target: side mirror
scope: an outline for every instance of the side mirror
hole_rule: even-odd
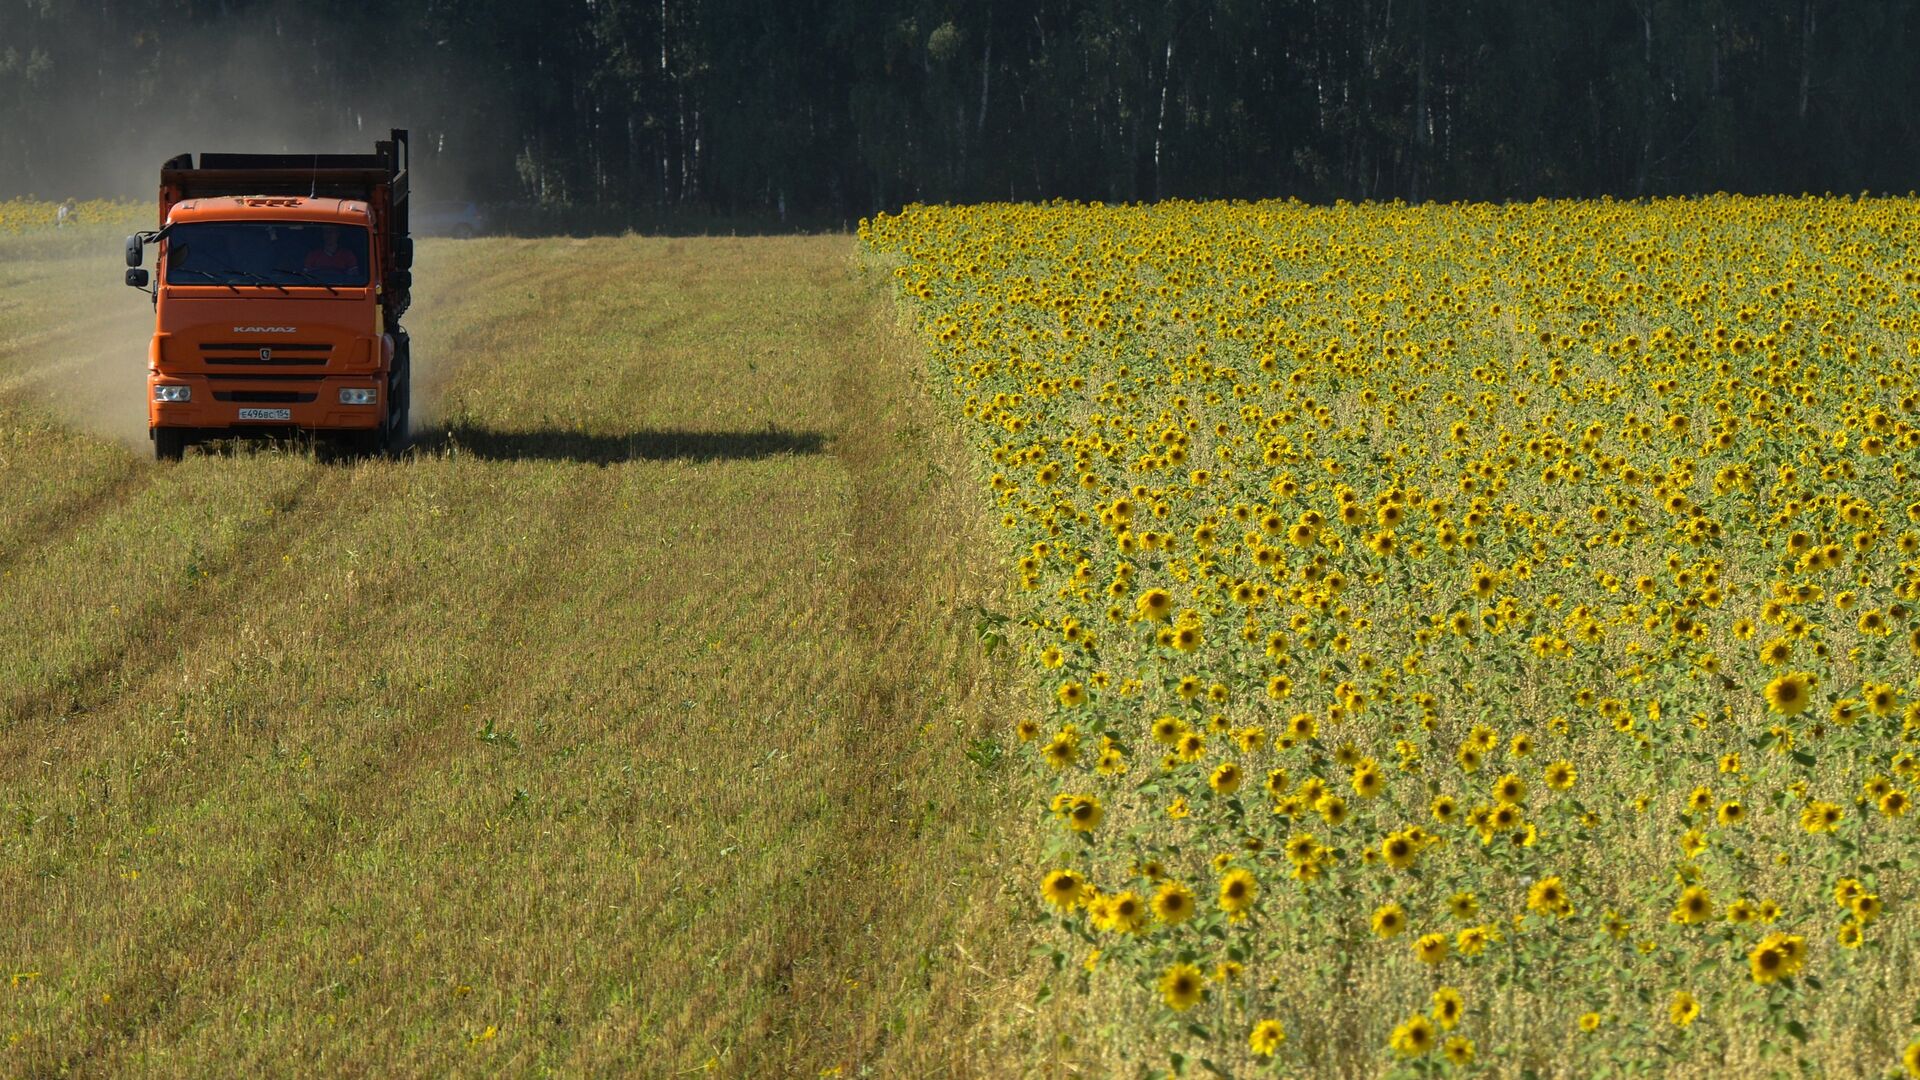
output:
[[[143,256],[143,244],[141,236],[135,234],[127,237],[125,241],[125,259],[127,267],[138,267],[142,264]]]
[[[150,280],[148,271],[144,269],[129,268],[125,272],[124,282],[128,286],[143,289],[147,288]]]
[[[407,271],[411,269],[414,257],[414,247],[413,240],[409,237],[402,237],[395,240],[393,247],[393,262],[396,270]]]

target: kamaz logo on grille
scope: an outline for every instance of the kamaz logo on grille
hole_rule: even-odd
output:
[[[282,333],[289,334],[297,332],[298,328],[282,326],[237,326],[233,328],[233,333]]]

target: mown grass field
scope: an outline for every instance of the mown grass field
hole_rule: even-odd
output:
[[[328,461],[298,447],[249,447],[156,466],[137,437],[148,304],[117,283],[117,234],[0,235],[0,893],[0,1074],[797,1075],[982,1071],[969,1029],[1008,935],[993,926],[1003,835],[989,730],[1003,728],[973,606],[993,607],[1003,577],[971,557],[985,513],[915,379],[923,362],[895,331],[891,303],[855,272],[849,238],[505,240],[423,244],[413,330],[424,414],[418,446],[400,461]]]

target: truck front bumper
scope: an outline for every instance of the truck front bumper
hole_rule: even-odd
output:
[[[293,428],[316,431],[375,429],[386,420],[387,405],[383,379],[376,375],[261,377],[234,375],[175,374],[149,372],[147,394],[150,427],[175,427],[207,430]],[[370,404],[343,404],[342,390],[372,391]],[[162,388],[184,388],[188,400],[161,400]],[[180,390],[169,390],[168,396],[178,396]]]

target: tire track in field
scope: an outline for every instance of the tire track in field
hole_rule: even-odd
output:
[[[30,389],[64,374],[90,387],[107,387],[140,408],[140,446],[144,450],[143,370],[137,365],[129,372],[102,371],[103,339],[125,339],[143,351],[152,316],[144,305],[131,315],[117,315],[102,327],[80,317],[84,301],[97,305],[119,297],[113,290],[91,287],[61,294],[73,299],[50,314],[51,327],[0,353],[0,374],[11,361],[23,364],[23,374],[0,380],[0,395],[47,405]],[[143,663],[125,666],[137,646],[178,636],[178,619],[217,616],[220,600],[197,587],[184,593],[169,592],[159,608],[146,610],[108,653],[62,679],[72,687],[48,686],[37,693],[23,694],[12,688],[0,688],[0,740],[13,728],[66,713],[98,711],[123,687],[169,660],[177,650],[142,650]],[[0,556],[0,575],[27,562],[30,551],[51,549],[78,536],[130,502],[178,466],[135,462],[108,487],[69,502],[55,504],[32,516]],[[498,287],[529,272],[525,261],[495,260],[488,271],[459,281],[459,288],[450,295],[426,290],[423,321],[456,327],[443,354],[429,338],[428,386],[444,385],[458,373],[472,352],[460,346],[477,333],[477,324],[500,323],[530,304],[523,301],[488,308],[486,319],[464,317],[495,296]],[[321,466],[325,491],[298,491],[284,506],[276,505],[275,519],[264,536],[234,550],[219,566],[221,580],[244,571],[259,559],[282,553],[294,535],[288,515],[318,494],[324,508],[345,467]],[[54,410],[76,426],[100,434],[86,419],[57,406]],[[63,343],[96,341],[92,349],[62,348]],[[224,461],[244,469],[245,454]]]
[[[948,710],[970,710],[984,666],[950,597],[984,594],[992,575],[963,560],[965,523],[977,515],[970,493],[934,467],[938,450],[917,380],[918,352],[889,333],[891,305],[850,285],[844,260],[828,257],[809,269],[809,282],[837,307],[814,333],[834,342],[832,366],[818,373],[829,394],[826,445],[847,485],[845,527],[834,532],[837,595],[824,613],[835,678],[817,689],[818,754],[795,767],[831,808],[829,829],[778,842],[805,852],[788,873],[788,893],[753,913],[708,959],[711,976],[755,1001],[750,1011],[737,1011],[712,985],[641,1011],[614,1009],[606,991],[597,996],[594,1027],[573,1034],[567,1068],[589,1072],[607,1044],[628,1044],[656,1068],[699,1063],[694,1047],[725,1045],[719,1068],[737,1076],[854,1074],[886,1053],[898,1014],[882,1011],[933,993],[934,970],[918,966],[944,951],[957,913],[900,903],[895,895],[839,890],[837,882],[887,876],[903,835],[965,827],[928,818],[907,777],[951,770],[952,745],[928,743],[924,729]],[[641,896],[628,915],[634,925],[654,925],[673,908],[670,895]],[[716,913],[679,909],[679,935]],[[838,893],[833,903],[812,905],[800,897],[825,890]]]
[[[829,757],[861,765],[852,770],[827,769],[813,780],[824,784],[842,827],[823,835],[793,877],[816,888],[885,857],[904,809],[897,802],[897,785],[873,783],[874,777],[891,775],[909,759],[919,732],[907,720],[923,715],[908,687],[915,673],[895,671],[877,653],[915,618],[913,578],[933,556],[933,547],[916,544],[900,528],[902,507],[887,501],[888,475],[905,440],[901,428],[877,421],[901,417],[888,399],[892,381],[881,372],[895,361],[879,349],[876,321],[848,300],[826,333],[844,347],[835,369],[825,372],[833,421],[826,445],[850,487],[846,529],[836,541],[850,563],[837,584],[844,592],[832,617],[839,641],[861,644],[834,658],[841,675],[824,689],[827,705],[819,711],[833,723],[817,733]],[[847,996],[849,972],[873,973],[864,955],[891,913],[868,897],[850,897],[821,911],[796,904],[769,912],[742,934],[730,956],[767,995],[761,1010],[746,1019],[733,1068],[748,1074],[773,1063],[758,1059],[778,1045],[787,1075],[816,1075],[837,1043],[861,1056],[874,1036],[853,1015],[835,1016],[819,1013],[818,1002]],[[663,1047],[691,1046],[727,1035],[713,1021],[735,1020],[706,993],[697,994],[645,1024],[644,1035]],[[811,271],[812,283],[823,295],[846,289],[843,265],[821,265]],[[652,921],[652,910],[636,910],[638,922]]]
[[[294,483],[271,502],[274,510],[263,528],[257,528],[231,547],[204,582],[188,589],[164,591],[158,603],[147,603],[138,614],[129,617],[129,626],[103,653],[42,688],[0,696],[0,738],[8,738],[25,727],[102,710],[136,681],[152,673],[212,635],[225,623],[227,594],[238,590],[242,601],[258,592],[267,580],[266,576],[246,573],[246,569],[283,552],[333,506],[334,496],[344,485],[347,472],[317,464],[305,475],[317,478],[311,483]],[[174,648],[154,647],[160,641],[172,641]],[[102,509],[116,509],[127,504],[117,503]]]
[[[99,518],[135,496],[151,484],[156,474],[130,460],[113,468],[104,485],[69,498],[57,499],[9,526],[10,535],[4,545],[0,545],[0,578],[24,562],[35,549],[63,542],[92,526]]]
[[[244,588],[243,602],[263,585],[262,575],[247,575],[251,568],[269,564],[306,530],[324,525],[324,511],[334,505],[334,494],[352,470],[346,463],[314,463],[315,484],[296,484],[292,497],[277,503],[269,527],[225,557],[211,587],[169,591],[156,609],[148,609],[106,654],[66,677],[72,690],[46,685],[39,693],[0,687],[0,748],[6,748],[12,731],[41,725],[68,713],[93,713],[108,706],[121,690],[198,644],[223,622],[223,598],[230,588]],[[490,326],[507,325],[541,304],[537,294],[518,294],[521,300],[493,305],[495,284],[527,275],[526,261],[499,258],[491,271],[464,281],[471,286],[445,298],[431,291],[422,305],[433,326],[452,323],[445,357],[432,365],[439,383],[455,378]],[[178,469],[194,467],[246,467],[246,453],[214,465],[193,462],[138,466],[111,491],[86,501],[72,517],[47,513],[48,527],[36,539],[41,549],[73,538]],[[15,556],[0,552],[0,575],[24,559],[30,544],[22,541]],[[174,640],[168,651],[151,647],[158,640]],[[319,511],[297,515],[304,505],[318,505]],[[229,579],[237,575],[251,579],[236,587]]]
[[[970,652],[964,614],[949,604],[952,597],[989,594],[993,574],[965,557],[970,525],[979,516],[966,489],[938,467],[931,405],[921,394],[916,344],[891,332],[886,297],[868,297],[869,306],[841,312],[835,337],[851,344],[830,382],[838,423],[830,446],[852,481],[853,560],[842,617],[848,641],[885,642],[917,635],[924,641],[911,666],[892,664],[880,655],[865,656],[848,681],[846,719],[834,736],[843,759],[897,776],[927,767],[928,747],[915,721],[932,717],[926,702],[951,693],[951,709],[984,692],[985,659]],[[819,1017],[795,1004],[832,998],[832,983],[858,971],[869,982],[908,966],[886,952],[889,945],[925,939],[925,927],[903,922],[905,910],[872,897],[834,910],[832,926],[765,1018],[764,1040],[806,1063],[803,1075],[873,1060],[883,1052],[890,1035],[872,1016],[850,1010],[838,1031],[822,1031]],[[851,778],[838,794],[850,805],[817,870],[827,881],[841,864],[876,864],[890,859],[902,831],[937,827],[918,818],[922,808],[902,804],[897,790]],[[874,990],[909,997],[898,985]]]
[[[232,573],[252,560],[283,551],[334,503],[331,497],[346,475],[336,470],[311,484],[295,483],[276,503],[270,526],[254,532],[235,545],[211,584],[184,591],[178,600],[145,611],[113,647],[71,675],[72,689],[55,685],[8,703],[0,713],[0,760],[10,768],[31,768],[44,754],[43,740],[55,736],[60,723],[80,716],[105,720],[128,692],[151,680],[181,652],[190,652],[215,639],[228,622],[228,609],[257,595],[267,582],[267,576]],[[177,926],[142,954],[147,962],[118,982],[99,1007],[113,1007],[118,1029],[129,1036],[141,1026],[119,1018],[162,1013],[179,980],[165,969],[202,942],[218,914],[209,906],[186,924]],[[68,1076],[96,1056],[93,1042],[76,1054],[28,1065],[27,1077]],[[300,849],[269,841],[258,849],[287,855]],[[285,871],[298,866],[282,857],[267,869]],[[154,647],[155,642],[171,639],[171,648]],[[33,753],[25,746],[7,746],[18,741],[33,744]],[[25,776],[9,776],[8,780],[27,781]],[[274,836],[291,831],[283,825]],[[150,993],[156,983],[162,992]]]
[[[450,757],[435,747],[472,738],[459,705],[485,696],[474,691],[492,685],[480,658],[464,663],[459,678],[439,684],[413,708],[416,716],[440,718],[433,724],[389,724],[368,738],[346,742],[357,751],[304,803],[340,806],[351,800],[352,811],[317,820],[307,817],[279,829],[259,849],[267,853],[229,893],[259,900],[240,909],[216,910],[212,904],[164,929],[110,993],[111,1001],[89,1004],[88,1028],[97,1023],[103,1029],[78,1052],[75,1062],[108,1062],[115,1071],[125,1062],[113,1062],[114,1051],[166,1016],[169,1005],[197,979],[233,972],[264,926],[285,910],[275,899],[297,904],[302,893],[277,886],[297,879],[306,890],[320,889],[333,875],[323,866],[318,874],[303,871],[358,832],[377,833],[411,797],[412,781],[420,774],[442,768]],[[485,613],[507,612],[533,599],[551,581],[542,569],[561,544],[564,522],[611,507],[611,489],[599,469],[585,473],[566,512],[549,516],[549,528],[521,565],[511,584],[493,593]],[[198,958],[186,972],[173,972],[171,955],[185,951],[181,944],[190,943]],[[194,797],[220,778],[208,772],[194,790],[171,792],[181,802]],[[344,639],[356,637],[356,627],[341,630]]]
[[[172,1002],[202,978],[216,978],[242,958],[269,920],[304,895],[275,887],[292,879],[314,888],[329,875],[314,876],[311,866],[353,833],[378,831],[409,798],[414,777],[446,764],[452,744],[471,738],[459,705],[485,699],[491,682],[480,657],[463,663],[456,678],[437,682],[431,693],[410,703],[411,714],[442,719],[438,723],[385,725],[341,742],[355,750],[311,796],[313,805],[352,805],[352,812],[317,822],[305,816],[262,837],[263,858],[225,893],[285,900],[223,911],[209,907],[160,931],[109,993],[111,1001],[89,1002],[84,1027],[100,1030],[71,1061],[96,1064],[113,1059],[118,1048],[164,1018]],[[584,469],[570,499],[544,519],[549,525],[505,587],[490,592],[482,617],[491,617],[533,601],[552,584],[544,570],[561,542],[562,523],[597,516],[611,509],[609,475],[598,469]],[[121,697],[142,698],[142,681],[151,684],[174,655],[217,645],[232,610],[245,610],[273,586],[267,574],[207,595],[180,616],[191,622],[165,655],[123,677],[121,691],[100,693],[87,710],[108,714]],[[325,525],[337,503],[333,490],[348,471],[321,467],[326,486],[304,492],[276,518],[275,543],[258,543],[228,559],[229,568],[268,561],[297,538]],[[190,805],[221,781],[218,771],[208,768],[183,786],[177,776],[168,783],[168,801]],[[328,652],[350,650],[365,621],[377,620],[377,611],[341,630]],[[199,955],[191,970],[176,971],[171,956],[191,951]]]

